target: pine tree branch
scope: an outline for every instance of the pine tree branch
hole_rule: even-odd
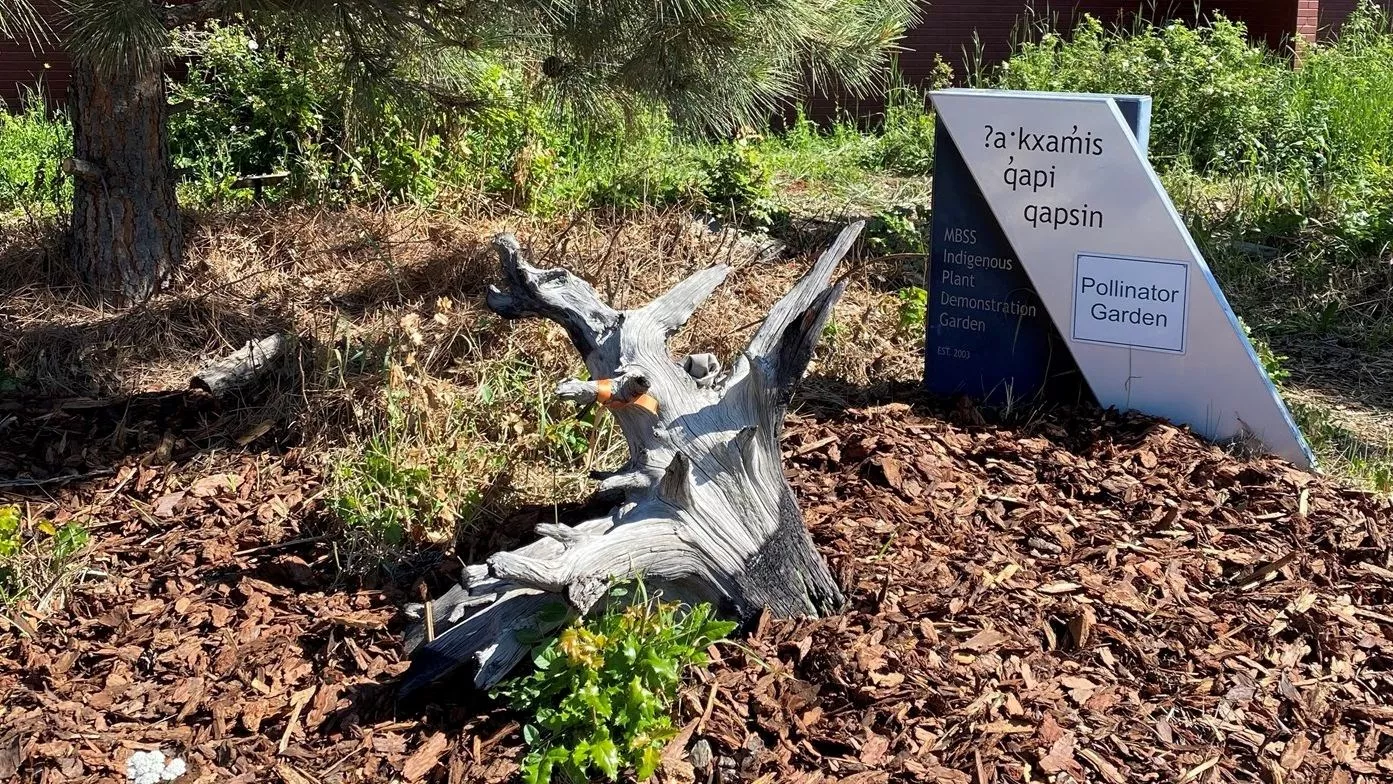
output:
[[[34,9],[29,0],[0,0],[0,38],[28,39],[31,45],[46,42],[50,36],[50,29],[43,19]]]

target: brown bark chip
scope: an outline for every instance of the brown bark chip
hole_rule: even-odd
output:
[[[1393,564],[1387,552],[1393,513],[1387,501],[1268,460],[1241,461],[1172,427],[1114,413],[1063,412],[1020,430],[947,422],[939,410],[896,405],[790,418],[788,472],[812,534],[851,601],[844,616],[793,621],[762,617],[744,646],[719,645],[711,673],[693,683],[677,725],[693,732],[670,750],[671,775],[705,781],[1016,784],[1026,781],[1369,783],[1390,781],[1393,752]],[[399,607],[418,598],[411,586],[357,587],[338,578],[330,540],[318,538],[323,480],[313,462],[293,452],[284,455],[220,453],[152,470],[133,457],[103,477],[23,500],[44,515],[81,513],[94,522],[90,567],[107,576],[83,579],[49,615],[14,613],[36,632],[0,631],[0,781],[120,782],[131,751],[158,748],[188,762],[188,782],[442,782],[490,784],[517,780],[521,727],[489,700],[459,687],[417,712],[398,712],[393,685],[404,668]],[[31,455],[8,444],[81,443],[38,431],[62,419],[20,416],[0,447],[0,463],[19,465]]]

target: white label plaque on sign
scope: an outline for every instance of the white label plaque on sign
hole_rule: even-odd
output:
[[[1074,340],[1178,353],[1185,353],[1186,309],[1188,286],[1188,269],[1184,262],[1079,254],[1076,263],[1072,336]]]
[[[1101,405],[1132,409],[1188,425],[1209,439],[1255,441],[1299,466],[1310,467],[1314,462],[1311,452],[1230,309],[1213,276],[1113,100],[1109,96],[954,89],[931,94],[937,112],[1031,282]]]

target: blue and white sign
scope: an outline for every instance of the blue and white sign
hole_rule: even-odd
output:
[[[928,293],[926,328],[925,380],[930,391],[945,396],[963,394],[999,405],[1030,404],[1046,400],[1073,404],[1091,398],[1087,386],[1065,343],[1065,339],[1048,314],[941,119],[936,128],[934,199],[930,254],[924,287]],[[1146,149],[1149,134],[1150,98],[1145,96],[1113,96],[1140,148]],[[1055,172],[1045,172],[1040,178],[1047,181]]]
[[[977,297],[1026,318],[1029,306],[1043,309],[1100,405],[1139,411],[1181,423],[1214,440],[1255,442],[1302,467],[1314,465],[1311,451],[1266,373],[1115,100],[1110,96],[953,89],[931,94],[939,119],[992,215],[991,226],[1003,236],[1009,249],[993,248],[991,254],[964,252],[963,275],[984,264],[1016,263],[1028,275],[1030,292]],[[953,210],[954,195],[936,187],[934,210]],[[935,346],[930,339],[928,373],[932,377]],[[972,334],[971,316],[959,329]]]

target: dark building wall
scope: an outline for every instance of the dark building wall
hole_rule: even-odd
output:
[[[1316,5],[1316,21],[1320,34],[1324,37],[1338,31],[1341,24],[1355,9],[1360,4],[1358,0],[1301,0],[1305,3],[1311,3]],[[1393,0],[1380,0],[1380,4],[1393,13]]]
[[[56,35],[51,33],[48,41],[36,43],[25,40],[7,40],[0,37],[0,99],[13,110],[24,91],[41,85],[52,101],[63,102],[71,69],[71,59],[57,45]],[[58,0],[36,0],[31,4],[53,27],[60,18]]]

